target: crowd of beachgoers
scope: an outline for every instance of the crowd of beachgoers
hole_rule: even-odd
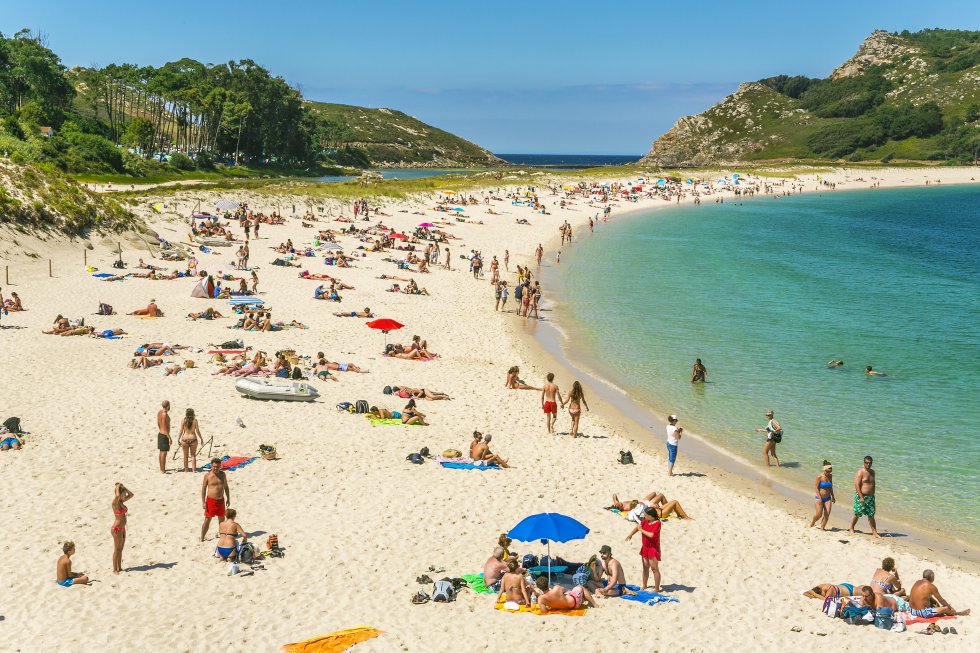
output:
[[[45,351],[69,357],[73,349],[95,357],[99,373],[138,390],[126,401],[131,413],[117,417],[132,432],[155,431],[124,465],[112,465],[113,482],[90,487],[103,473],[77,477],[70,492],[96,497],[110,532],[72,525],[80,516],[52,514],[59,546],[42,540],[57,586],[76,588],[107,580],[100,558],[111,549],[111,574],[127,576],[134,545],[141,565],[149,565],[142,526],[131,528],[129,511],[153,513],[175,485],[192,488],[176,511],[185,519],[196,510],[202,548],[181,545],[164,557],[186,565],[213,558],[213,575],[259,578],[275,566],[345,566],[340,541],[367,539],[373,550],[407,534],[386,524],[385,511],[411,511],[390,501],[421,490],[416,474],[428,465],[456,471],[462,485],[442,476],[424,482],[447,485],[471,529],[485,544],[456,555],[457,543],[423,538],[425,555],[454,561],[432,566],[390,562],[388,573],[409,574],[407,603],[449,602],[486,593],[488,611],[578,615],[598,606],[615,607],[614,621],[633,620],[633,604],[665,606],[674,622],[698,596],[691,565],[708,565],[716,549],[732,545],[724,521],[749,509],[709,500],[742,501],[679,456],[686,433],[678,415],[668,415],[654,447],[635,451],[589,407],[589,378],[558,378],[514,338],[553,316],[540,274],[581,238],[597,236],[626,210],[754,197],[780,198],[814,190],[831,190],[841,179],[802,179],[731,175],[708,181],[667,177],[608,181],[557,181],[468,192],[444,191],[424,205],[403,202],[381,206],[365,200],[283,214],[247,194],[165,220],[159,217],[159,247],[109,253],[71,281],[18,283],[18,291],[0,294],[3,326],[24,326],[47,335],[29,359],[44,365]],[[902,552],[903,568],[921,565],[900,579],[892,545],[877,542],[875,469],[869,456],[855,464],[850,532],[827,526],[836,500],[832,463],[819,464],[814,489],[807,544],[825,551],[791,579],[810,587],[803,596],[821,600],[797,622],[810,631],[822,613],[899,632],[921,622],[926,633],[957,633],[967,575],[957,570],[950,601],[937,589],[951,569]],[[320,429],[350,456],[358,443],[338,445],[344,433],[366,441],[383,433],[385,443],[361,454],[403,471],[344,481],[344,465],[333,470],[327,496],[312,486],[289,491],[289,502],[331,504],[354,484],[359,512],[382,512],[354,533],[316,530],[322,545],[339,554],[338,559],[312,561],[294,506],[262,508],[263,531],[246,506],[262,504],[274,488],[242,479],[270,460],[278,476],[314,473],[268,443],[286,439],[309,460],[320,456]],[[508,517],[559,508],[586,522],[610,521],[586,536],[525,538],[521,553],[494,509],[495,485],[538,499],[504,503]],[[20,402],[18,423],[4,423],[0,445],[6,458],[43,452],[53,417]],[[763,461],[776,474],[783,428],[773,411],[760,406]],[[277,388],[292,400],[237,404],[231,384]],[[778,580],[754,577],[769,604],[802,592]],[[829,542],[849,535],[861,557],[837,568]],[[244,457],[238,434],[250,433],[261,423],[261,448]],[[691,368],[691,383],[706,382],[708,367],[698,358]],[[569,495],[592,500],[594,510],[569,511]],[[725,620],[738,606],[698,607]],[[599,481],[613,478],[632,488],[629,495]],[[544,460],[529,450],[549,448],[562,459]],[[546,470],[560,464],[565,481],[546,478]],[[379,482],[387,486],[377,506],[370,495]],[[94,594],[111,596],[121,586],[110,582]],[[771,520],[779,529],[799,518],[783,515]],[[295,401],[310,388],[315,389],[316,402]],[[74,295],[92,302],[83,317]],[[345,568],[341,576],[357,583],[358,570]],[[869,521],[867,537],[856,529],[862,518]],[[50,568],[31,570],[36,577],[50,577]],[[771,575],[761,554],[758,573]],[[861,573],[854,583],[837,579]],[[881,183],[869,176],[862,188]]]

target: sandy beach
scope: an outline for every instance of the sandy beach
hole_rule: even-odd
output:
[[[193,279],[101,281],[83,263],[111,273],[118,245],[131,273],[139,259],[173,271],[137,239],[94,238],[86,255],[83,241],[34,240],[4,232],[5,298],[17,291],[28,311],[3,316],[0,349],[7,370],[1,420],[16,414],[29,434],[24,450],[0,452],[0,523],[11,544],[0,585],[0,651],[275,650],[285,644],[364,624],[384,631],[356,651],[506,650],[518,647],[549,651],[573,645],[599,651],[639,645],[645,650],[716,651],[751,640],[758,649],[808,651],[886,646],[899,651],[980,649],[976,615],[940,622],[960,633],[923,638],[918,623],[899,635],[827,619],[801,592],[819,583],[868,583],[883,557],[893,556],[907,588],[929,567],[943,596],[958,609],[973,608],[980,571],[975,557],[921,538],[871,540],[864,520],[856,537],[840,529],[850,509],[849,490],[855,467],[838,466],[839,500],[829,532],[804,528],[811,509],[772,480],[741,483],[740,470],[684,454],[684,475],[667,477],[660,421],[641,427],[539,344],[509,299],[506,312],[495,311],[489,264],[497,256],[502,277],[513,288],[517,265],[532,265],[535,247],[544,245],[544,267],[553,268],[559,225],[568,220],[578,239],[590,237],[585,223],[602,208],[576,197],[562,210],[542,177],[505,180],[498,196],[535,185],[548,216],[503,199],[484,204],[485,190],[470,193],[480,201],[446,223],[452,269],[412,274],[383,259],[404,257],[398,250],[363,253],[356,235],[336,238],[356,260],[350,269],[323,265],[322,256],[298,259],[305,270],[332,275],[352,286],[338,303],[312,299],[318,282],[297,278],[301,268],[271,266],[280,242],[308,245],[318,229],[347,229],[350,206],[307,198],[197,189],[140,198],[137,209],[162,238],[186,242],[191,207],[213,210],[216,200],[244,201],[264,214],[283,206],[285,225],[262,225],[260,239],[249,242],[262,297],[278,321],[298,320],[308,328],[265,333],[231,330],[234,318],[192,321],[184,316],[211,306],[228,315],[227,301],[192,298]],[[694,519],[663,522],[663,592],[680,602],[649,606],[610,597],[581,617],[511,614],[493,609],[493,596],[463,590],[454,603],[411,604],[421,573],[434,579],[479,573],[501,534],[535,512],[560,512],[589,526],[586,539],[551,545],[551,554],[582,562],[608,544],[632,585],[640,582],[639,538],[624,542],[633,524],[606,509],[612,497],[639,498],[656,489],[679,501]],[[157,469],[155,415],[162,400],[170,400],[174,424],[192,407],[216,456],[257,456],[259,444],[276,445],[280,459],[256,461],[228,473],[232,504],[248,537],[263,549],[268,534],[276,534],[287,556],[265,559],[252,575],[227,576],[227,565],[213,557],[215,525],[200,543],[202,473],[179,473],[169,455],[167,475]],[[338,382],[311,380],[322,396],[314,403],[246,401],[210,361],[210,345],[237,338],[270,354],[285,349],[358,365],[370,373],[336,372]],[[816,171],[792,180],[765,177],[777,193],[835,182],[838,190],[974,182],[975,168]],[[558,435],[547,435],[538,392],[505,389],[504,378],[514,364],[528,384],[539,387],[550,370],[564,393],[579,379],[590,403],[578,439],[568,436],[568,411],[559,411]],[[391,384],[448,392],[452,401],[419,401],[429,427],[377,424],[335,406],[357,401],[401,411],[406,401],[382,393]],[[451,448],[466,452],[474,430],[494,435],[492,447],[513,469],[476,471],[406,463],[406,456],[426,446],[434,455]],[[365,308],[406,325],[386,340],[406,344],[418,333],[438,357],[426,362],[384,357],[385,336],[358,318],[332,315]],[[135,348],[149,341],[191,346],[172,358],[196,365],[175,377],[127,367]],[[410,235],[418,223],[448,220],[428,201],[385,202],[371,219]],[[131,490],[122,575],[111,574],[113,486],[120,481]],[[125,328],[122,340],[42,335],[58,313],[101,329]],[[98,581],[89,587],[60,588],[55,582],[55,563],[66,539],[77,544],[72,566]],[[234,274],[234,246],[198,256],[201,270]],[[659,198],[612,202],[611,221],[628,211],[675,205]],[[415,279],[429,296],[385,292],[393,284],[381,274]],[[155,320],[125,315],[153,299],[167,315]],[[465,260],[472,249],[484,253],[484,279],[474,279]],[[309,205],[326,208],[312,228],[303,228],[302,212]],[[512,550],[543,555],[544,545],[514,541]],[[93,315],[101,301],[116,307],[117,316]],[[636,465],[618,464],[623,449],[631,449]],[[549,287],[545,283],[543,317],[549,319]],[[883,505],[878,522],[895,526]]]

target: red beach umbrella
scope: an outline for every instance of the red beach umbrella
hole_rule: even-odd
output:
[[[394,233],[389,236],[394,239],[407,240],[408,236],[404,234],[400,233]]]
[[[387,345],[387,335],[389,331],[401,329],[404,325],[392,319],[386,318],[382,318],[365,323],[370,328],[380,330],[385,334],[385,345]]]

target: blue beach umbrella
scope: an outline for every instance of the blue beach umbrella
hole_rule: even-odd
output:
[[[548,571],[549,585],[551,580],[551,568],[550,541],[561,542],[583,539],[591,531],[585,525],[570,517],[557,513],[540,513],[525,518],[508,532],[507,536],[518,541],[529,542],[536,540],[540,540],[548,545]]]
[[[464,210],[464,209],[460,207],[457,207],[450,210],[457,212],[463,212]]]

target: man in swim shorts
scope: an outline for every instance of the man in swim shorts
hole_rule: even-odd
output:
[[[168,400],[164,400],[161,405],[161,409],[157,414],[158,436],[157,446],[160,470],[162,473],[166,473],[166,456],[172,445],[172,439],[170,435],[171,424],[169,415],[170,403]]]
[[[224,521],[226,508],[230,505],[230,491],[226,474],[221,468],[222,460],[216,457],[211,460],[210,469],[205,475],[202,483],[201,496],[205,518],[201,532],[201,542],[206,537],[212,518],[217,517],[219,524]]]
[[[603,545],[599,551],[602,564],[603,575],[607,576],[606,585],[595,590],[595,596],[606,597],[617,597],[622,595],[622,591],[626,586],[624,572],[621,563],[612,557],[612,551],[611,547],[607,545]]]
[[[504,553],[503,547],[497,546],[484,565],[484,582],[488,589],[499,592],[501,579],[508,569],[507,564],[503,561]]]
[[[849,532],[854,535],[856,524],[861,516],[867,516],[872,530],[872,535],[876,538],[881,538],[876,529],[875,514],[876,510],[875,501],[875,493],[876,479],[875,472],[872,468],[873,458],[869,455],[864,458],[864,466],[855,474],[855,491],[853,503],[853,516]]]
[[[554,425],[557,419],[557,408],[558,402],[564,402],[561,396],[559,387],[553,382],[555,375],[549,372],[545,380],[547,380],[542,389],[541,403],[543,411],[546,416],[546,425],[548,433],[554,433]]]
[[[932,570],[927,569],[923,573],[923,578],[915,582],[910,590],[908,599],[912,615],[921,618],[930,618],[938,616],[964,616],[970,614],[970,609],[957,611],[943,598],[934,584],[935,575]]]

